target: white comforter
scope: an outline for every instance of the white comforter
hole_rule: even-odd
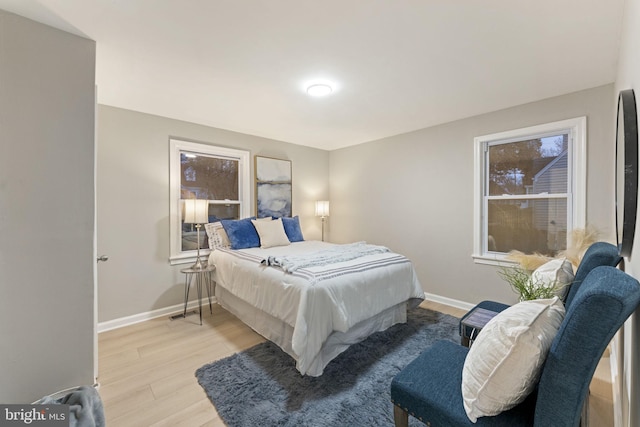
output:
[[[332,244],[315,241],[307,241],[266,249],[255,248],[239,250],[216,250],[211,252],[209,262],[217,265],[214,274],[216,283],[243,300],[294,327],[292,345],[299,372],[305,374],[327,338],[334,331],[345,332],[358,323],[402,302],[417,298],[416,304],[424,298],[424,293],[418,281],[412,264],[406,257],[390,252],[367,255],[353,260],[326,265],[298,269],[292,273],[287,273],[278,267],[262,265],[261,261],[272,256],[294,255],[300,256],[330,248]]]

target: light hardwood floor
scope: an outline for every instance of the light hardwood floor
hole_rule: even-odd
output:
[[[172,321],[164,317],[99,334],[99,391],[104,403],[106,420],[109,427],[176,426],[194,427],[201,426],[224,426],[215,409],[195,378],[195,370],[205,364],[229,356],[265,340],[221,307],[213,304],[213,316],[203,307],[203,325],[200,327],[198,315],[192,315]]]
[[[193,315],[173,320],[163,317],[99,334],[99,392],[103,400],[107,425],[111,427],[179,426],[190,427],[206,426],[211,427],[225,426],[195,377],[195,371],[203,365],[223,358],[263,342],[263,338],[215,303],[212,316],[203,305],[203,326],[199,325],[199,316]],[[425,302],[420,306],[459,317],[466,311],[433,302]]]

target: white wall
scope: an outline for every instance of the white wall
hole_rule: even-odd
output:
[[[97,184],[97,210],[98,254],[108,254],[109,262],[98,264],[98,321],[104,322],[161,309],[182,303],[184,278],[178,271],[186,265],[169,266],[169,138],[173,137],[250,151],[253,183],[253,156],[258,155],[291,160],[293,175],[293,215],[299,215],[305,239],[320,239],[320,219],[314,216],[315,200],[329,199],[328,186],[329,155],[327,151],[291,144],[107,106],[100,105],[98,109]]]
[[[616,337],[614,349],[614,355],[619,362],[618,366],[619,370],[616,374],[618,380],[614,392],[617,401],[616,414],[616,426],[640,426],[640,312],[636,312],[629,321],[625,324],[623,332]],[[618,72],[613,99],[617,102],[618,91],[628,89],[634,89],[638,108],[640,97],[640,0],[626,0],[624,9]],[[626,260],[626,272],[640,279],[640,223],[636,227],[636,236],[631,258]],[[615,115],[610,119],[615,121]]]
[[[93,383],[94,293],[94,179],[95,43],[0,10],[0,237],[0,403],[28,403],[59,390]]]
[[[607,85],[421,130],[330,152],[330,191],[331,199],[330,240],[337,242],[363,240],[388,246],[412,259],[425,292],[473,304],[485,299],[514,303],[518,298],[496,274],[496,267],[476,264],[471,257],[473,246],[473,137],[581,116],[587,116],[588,135],[587,222],[602,230],[606,239],[614,242],[613,151],[614,144],[613,85]]]

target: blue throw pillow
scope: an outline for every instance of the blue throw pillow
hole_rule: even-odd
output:
[[[300,217],[296,216],[292,218],[283,217],[282,220],[285,232],[290,242],[297,242],[304,241],[303,234],[302,234],[299,222],[299,218]]]
[[[252,219],[257,219],[253,217],[237,220],[222,220],[220,221],[229,238],[231,249],[242,249],[256,247],[260,247],[260,238],[255,228],[251,222]]]

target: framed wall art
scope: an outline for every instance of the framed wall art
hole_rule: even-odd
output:
[[[292,165],[290,160],[283,160],[260,156],[255,156],[256,198],[256,216],[260,218],[272,216],[273,217],[291,217],[292,213]]]

